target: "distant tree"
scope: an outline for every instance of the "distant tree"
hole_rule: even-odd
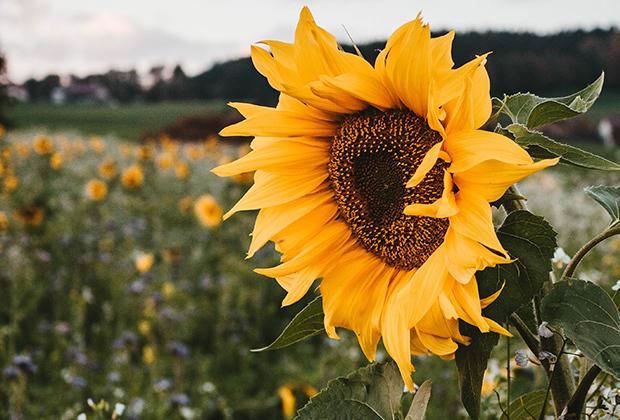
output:
[[[3,53],[0,50],[0,124],[4,125],[8,125],[8,120],[5,113],[8,105],[9,100],[6,88],[8,81],[6,74],[6,59]]]
[[[47,76],[40,80],[37,80],[33,78],[29,79],[25,82],[24,86],[28,93],[30,100],[34,102],[49,102],[51,98],[51,94],[54,89],[61,86],[60,76],[52,74]]]

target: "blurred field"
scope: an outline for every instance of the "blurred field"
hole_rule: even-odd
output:
[[[161,144],[135,145],[112,136],[94,137],[61,131],[52,133],[37,129],[13,131],[1,141],[0,252],[3,268],[0,277],[0,418],[74,419],[80,411],[90,413],[86,403],[88,398],[127,405],[124,418],[245,419],[286,419],[283,409],[292,394],[298,408],[330,379],[366,363],[353,335],[343,330],[340,342],[319,336],[281,351],[251,354],[250,349],[267,345],[312,296],[290,308],[279,308],[284,293],[275,282],[252,273],[252,268],[273,265],[278,257],[269,247],[250,261],[244,260],[254,215],[244,212],[219,225],[219,208],[226,210],[248,189],[250,178],[219,179],[208,171],[218,163],[232,159],[246,151],[216,138],[182,145],[165,138]],[[593,184],[619,184],[618,175],[559,167],[528,179],[521,185],[533,211],[546,217],[560,232],[559,242],[569,254],[606,223],[605,212],[581,192],[582,187]],[[417,362],[416,382],[431,377],[434,384],[428,419],[463,418],[454,366],[437,358],[421,358]],[[142,123],[155,127],[167,112],[212,110],[213,104],[167,105],[108,109],[112,129],[137,133]],[[620,275],[618,238],[608,241],[584,262],[585,276],[608,288]],[[484,411],[491,417],[500,413],[494,389],[504,398],[506,351],[499,347],[485,381]],[[99,110],[74,108],[53,108],[47,119],[59,118],[56,129],[70,123],[87,131],[88,125],[77,116],[93,115],[92,126],[105,125]],[[513,395],[545,384],[530,368],[514,371]],[[199,198],[207,194],[217,202],[216,207]],[[525,347],[514,338],[511,351]],[[618,160],[618,152],[609,152],[608,157]],[[143,181],[134,175],[139,166]]]
[[[210,102],[182,102],[138,103],[125,105],[109,106],[91,104],[73,105],[55,105],[47,103],[19,103],[7,109],[7,115],[14,124],[20,129],[37,128],[55,131],[74,130],[86,135],[110,135],[131,141],[137,140],[145,133],[156,131],[184,117],[217,113],[227,109],[226,103],[219,101]],[[600,118],[620,112],[620,95],[611,93],[602,95],[589,112],[583,117],[595,125]],[[575,136],[574,140],[591,143],[599,140]]]
[[[72,105],[55,105],[47,103],[18,103],[7,109],[8,118],[19,128],[40,128],[53,131],[59,131],[74,130],[86,135],[109,135],[132,141],[137,140],[144,133],[154,131],[174,122],[180,117],[205,114],[223,110],[226,105],[221,102],[164,102],[160,103],[141,103],[113,106],[108,106],[92,104]]]

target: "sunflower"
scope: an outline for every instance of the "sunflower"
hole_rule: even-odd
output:
[[[50,139],[44,136],[40,136],[35,139],[33,144],[33,148],[36,153],[40,155],[45,155],[53,153],[53,145]]]
[[[64,161],[62,153],[56,152],[51,155],[50,160],[50,167],[55,170],[57,170],[61,168],[63,164]]]
[[[124,170],[122,174],[121,181],[124,186],[129,189],[135,189],[141,187],[144,181],[144,173],[141,166],[137,164],[134,164]]]
[[[88,198],[93,201],[99,201],[103,200],[107,196],[108,190],[107,184],[100,180],[96,179],[92,179],[86,184],[85,189],[85,193]]]
[[[208,194],[204,194],[197,199],[194,204],[194,213],[200,224],[207,228],[213,228],[220,225],[222,218],[222,209],[215,199],[215,198]]]
[[[265,40],[262,46],[252,46],[252,63],[281,94],[276,108],[237,103],[232,104],[246,119],[221,131],[221,136],[254,136],[252,151],[240,159],[212,170],[220,177],[255,171],[254,184],[224,218],[243,210],[259,209],[248,256],[271,240],[282,255],[280,265],[255,271],[275,279],[288,292],[282,305],[290,305],[300,299],[319,277],[327,335],[337,339],[336,326],[354,330],[367,359],[373,360],[379,340],[397,363],[408,388],[413,389],[411,355],[432,353],[447,359],[453,358],[458,343],[468,344],[469,339],[459,333],[459,318],[485,332],[510,333],[480,312],[500,294],[480,298],[474,274],[478,270],[512,261],[499,242],[492,222],[490,202],[498,200],[510,185],[539,170],[557,163],[557,158],[534,162],[527,152],[503,135],[480,130],[491,114],[490,82],[485,67],[487,53],[455,69],[451,54],[453,32],[434,38],[420,16],[395,31],[372,65],[359,56],[339,49],[335,37],[317,26],[308,8],[302,9],[293,44]]]
[[[115,162],[112,160],[107,160],[100,164],[98,168],[98,172],[100,176],[106,179],[111,179],[115,177],[117,173],[117,168]]]

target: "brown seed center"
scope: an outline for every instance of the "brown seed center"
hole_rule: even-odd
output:
[[[402,213],[406,205],[413,203],[429,204],[441,197],[443,190],[443,175],[446,164],[439,160],[422,181],[415,188],[405,188],[407,183],[431,147],[442,139],[440,134],[430,129],[424,119],[407,110],[391,110],[383,112],[372,109],[347,116],[343,121],[332,142],[328,167],[331,183],[341,216],[348,224],[357,239],[365,249],[380,258],[388,265],[407,270],[420,267],[443,241],[448,225],[448,219],[408,216]]]

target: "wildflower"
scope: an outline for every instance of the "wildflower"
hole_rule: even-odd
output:
[[[144,174],[141,166],[134,164],[123,171],[121,181],[124,186],[129,189],[135,189],[141,187],[144,181]]]
[[[535,172],[557,163],[558,159],[535,161],[510,138],[480,129],[492,113],[485,53],[455,70],[451,56],[452,32],[434,39],[420,16],[396,30],[372,66],[359,56],[340,50],[333,36],[317,26],[308,8],[302,9],[293,44],[274,41],[263,42],[271,51],[253,45],[252,58],[257,68],[281,94],[277,108],[233,103],[246,119],[219,132],[223,136],[255,136],[250,154],[213,170],[220,177],[256,171],[252,188],[224,217],[240,211],[259,209],[248,256],[272,239],[283,256],[281,266],[255,271],[276,279],[288,292],[282,305],[296,303],[308,290],[319,277],[327,335],[337,339],[336,326],[354,330],[366,357],[373,361],[379,339],[397,364],[409,390],[413,390],[411,354],[431,353],[452,359],[459,343],[469,342],[459,331],[458,318],[482,330],[510,334],[498,324],[482,316],[481,309],[495,299],[499,292],[481,301],[474,272],[512,261],[495,234],[489,203],[498,200],[511,185]]]
[[[222,218],[222,209],[214,198],[210,194],[205,194],[198,198],[194,204],[194,212],[196,217],[203,226],[209,228],[213,228],[220,225]]]
[[[146,320],[141,320],[138,325],[138,329],[142,335],[146,336],[146,335],[150,334],[152,328],[151,325],[150,321]]]
[[[17,221],[25,225],[37,226],[41,224],[43,220],[44,216],[43,210],[34,205],[32,206],[24,207],[13,211],[13,218]]]
[[[186,213],[192,208],[193,204],[193,199],[191,196],[187,196],[182,198],[178,201],[178,206],[180,211],[184,214]]]
[[[186,163],[182,162],[180,162],[175,165],[175,174],[177,178],[182,179],[186,179],[189,174],[189,167]]]
[[[170,401],[173,406],[185,406],[189,404],[189,398],[186,394],[182,393],[177,393],[172,395],[171,394]]]
[[[27,157],[30,153],[30,149],[28,146],[28,145],[20,143],[15,145],[15,148],[18,154],[22,157]]]
[[[3,182],[5,190],[5,191],[9,193],[13,191],[17,188],[19,184],[19,180],[16,176],[12,175],[9,175],[4,178],[4,182]]]
[[[144,273],[148,272],[151,268],[154,262],[154,255],[150,253],[140,253],[135,256],[134,261],[135,266],[138,272]]]
[[[57,170],[61,168],[63,164],[63,157],[61,153],[57,152],[56,152],[51,155],[50,160],[50,165],[52,169]]]
[[[570,258],[563,249],[564,248],[559,247],[555,249],[553,258],[552,259],[552,264],[556,266],[555,267],[559,269],[570,262]]]
[[[526,351],[522,350],[518,350],[515,355],[515,362],[519,367],[524,368],[529,364],[529,358]]]
[[[85,193],[87,197],[91,200],[95,201],[99,201],[103,200],[107,196],[108,190],[107,184],[100,180],[96,179],[92,179],[86,184],[85,189]]]
[[[90,145],[93,151],[97,154],[102,154],[105,150],[105,144],[103,140],[99,137],[92,137],[90,140]]]
[[[9,227],[9,220],[7,215],[6,212],[2,211],[0,211],[0,231],[6,231]]]
[[[140,160],[146,161],[152,159],[155,152],[154,147],[150,144],[143,144],[145,145],[140,145],[136,150],[136,157]]]
[[[114,410],[113,411],[116,416],[122,416],[124,412],[126,407],[124,404],[120,403],[116,403],[114,406]]]
[[[34,141],[33,148],[36,153],[40,155],[47,155],[53,153],[53,145],[50,139],[44,136],[38,136]]]
[[[292,418],[295,413],[296,405],[296,399],[290,386],[286,385],[280,387],[277,392],[281,400],[282,404],[282,413],[285,418]]]
[[[151,365],[155,362],[156,358],[156,355],[155,350],[152,346],[148,345],[147,345],[143,347],[143,360],[147,365]]]
[[[112,160],[107,160],[105,161],[99,165],[98,170],[99,175],[103,178],[109,180],[115,177],[117,173],[117,168],[115,162]]]
[[[554,333],[548,327],[548,323],[545,321],[543,321],[538,328],[538,334],[539,336],[544,338],[548,338],[552,337]]]
[[[167,281],[163,283],[162,288],[162,292],[164,297],[168,298],[172,296],[175,293],[176,289],[173,283],[169,281]]]
[[[174,163],[174,159],[172,155],[169,153],[162,153],[157,157],[156,162],[158,166],[161,170],[165,171],[170,169]]]
[[[620,290],[620,279],[610,288],[615,292],[616,292]]]

